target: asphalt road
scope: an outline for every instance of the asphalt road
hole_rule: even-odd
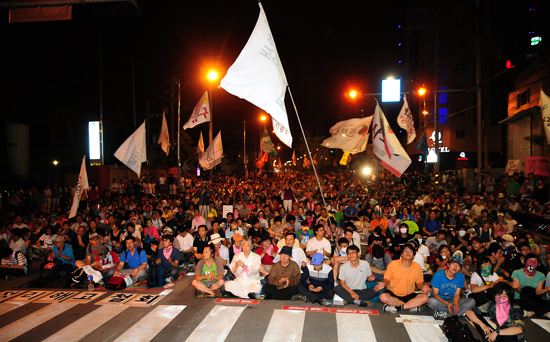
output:
[[[38,289],[42,291],[54,291],[22,305],[20,299],[15,299],[18,295],[28,296],[33,289],[16,287],[35,275],[10,282],[0,280],[0,291],[22,291],[14,297],[0,300],[0,341],[40,341],[44,340],[83,341],[189,341],[202,340],[240,342],[269,341],[352,341],[363,340],[385,342],[394,341],[433,342],[446,341],[438,331],[438,326],[432,323],[397,323],[396,318],[410,313],[391,314],[383,313],[381,303],[376,303],[369,314],[283,310],[284,305],[322,308],[311,303],[262,300],[257,304],[216,303],[214,299],[194,299],[194,289],[190,285],[192,277],[186,276],[165,292],[159,301],[151,305],[145,304],[140,307],[128,306],[143,295],[157,296],[162,292],[125,290],[120,293],[137,295],[126,304],[106,305],[96,305],[100,301],[105,303],[114,292],[102,291],[101,296],[81,305],[70,300],[82,297],[82,289],[59,303],[39,303],[56,292],[76,290]],[[530,319],[526,319],[526,341],[549,341],[550,334]],[[364,309],[352,305],[330,307],[334,309]],[[425,308],[419,315],[432,316],[432,310]]]

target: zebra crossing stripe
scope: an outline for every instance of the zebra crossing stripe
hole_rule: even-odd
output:
[[[56,316],[72,308],[79,304],[73,303],[57,303],[49,305],[6,326],[0,329],[0,342],[9,341],[42,324]]]
[[[2,315],[10,311],[18,308],[28,303],[17,302],[15,303],[1,303],[0,306],[0,315]]]
[[[146,341],[150,341],[174,319],[186,306],[184,305],[158,305],[155,309],[148,314],[130,328],[114,341],[116,342],[129,341],[135,342]],[[113,309],[113,306],[109,307]]]
[[[294,341],[301,341],[306,313],[305,311],[296,311],[275,309],[263,339],[264,342]]]
[[[361,340],[377,342],[374,332],[369,315],[360,315],[348,313],[336,313],[336,317],[338,334],[338,342],[357,342],[357,336],[361,336]]]
[[[43,341],[43,342],[72,341],[79,341],[102,325],[108,322],[113,318],[127,309],[129,306],[102,306],[86,315]]]
[[[246,307],[224,306],[216,305],[196,328],[186,341],[190,342],[193,341],[224,341],[234,325]]]

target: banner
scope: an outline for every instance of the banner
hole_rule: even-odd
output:
[[[269,158],[267,153],[264,153],[258,160],[256,163],[256,165],[258,169],[262,169],[264,165],[268,160]]]
[[[168,157],[169,153],[169,135],[166,118],[165,119],[165,115],[163,112],[163,118],[161,130],[158,141],[158,144],[161,144],[161,147]]]
[[[420,136],[420,137],[415,147],[415,150],[422,152],[427,154],[429,147],[427,142],[427,138],[425,132]]]
[[[200,165],[203,169],[208,170],[221,163],[221,159],[223,158],[223,148],[221,134],[221,130],[215,138],[212,143],[205,152],[199,161]]]
[[[264,128],[264,130],[261,141],[261,147],[262,151],[276,158],[280,157],[277,152],[275,147],[272,142],[266,128]]]
[[[78,180],[76,187],[76,190],[74,194],[73,201],[68,218],[70,219],[76,216],[79,205],[83,192],[89,188],[89,186],[86,168],[85,156],[84,155],[82,162]]]
[[[539,157],[533,156],[535,157],[526,157],[526,167],[525,174],[533,173],[535,176],[539,176],[550,177],[550,161],[549,157]]]
[[[347,165],[348,161],[349,156],[350,158],[350,153],[348,152],[344,152],[342,157],[340,161],[340,164],[343,165]]]
[[[129,168],[135,172],[140,177],[141,168],[141,164],[147,161],[146,144],[146,134],[145,121],[117,150],[114,155],[118,159]]]
[[[374,153],[384,167],[398,177],[408,168],[411,163],[411,159],[401,145],[398,139],[393,132],[377,101],[377,104],[374,115],[372,132],[373,136],[373,149]]]
[[[209,102],[208,92],[206,91],[201,98],[195,107],[188,121],[183,127],[184,131],[189,128],[192,128],[202,123],[210,121],[210,114],[211,114]]]
[[[508,160],[507,166],[506,166],[505,170],[510,176],[514,174],[512,173],[519,172],[520,163],[520,159],[516,159],[518,160]]]
[[[407,144],[412,143],[416,137],[416,133],[414,125],[414,120],[411,112],[407,102],[406,95],[403,96],[404,103],[399,115],[397,118],[397,122],[399,126],[407,131]]]
[[[284,102],[287,85],[287,81],[263,7],[259,2],[260,12],[259,17],[255,27],[248,41],[233,65],[229,68],[225,77],[221,80],[220,87],[232,94],[246,100],[267,112],[272,116],[273,126],[276,136],[286,145],[292,148],[292,137],[289,126],[288,118]]]
[[[547,144],[550,144],[550,110],[549,106],[550,104],[550,98],[546,95],[542,89],[540,91],[540,105],[542,114],[542,118],[545,132],[547,140]]]
[[[364,118],[359,118],[342,121],[337,123],[328,130],[332,136],[324,140],[321,145],[327,148],[338,148],[353,154],[365,151],[369,135],[368,132],[370,125],[372,121],[372,117],[368,117]]]

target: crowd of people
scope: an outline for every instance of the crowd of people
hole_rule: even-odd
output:
[[[186,175],[180,189],[163,177],[127,182],[114,180],[104,194],[90,193],[74,218],[67,219],[70,203],[59,196],[53,201],[49,185],[43,192],[50,200],[24,200],[20,191],[11,197],[9,219],[2,223],[0,233],[1,277],[9,280],[27,273],[30,260],[37,259],[44,274],[52,274],[51,265],[62,275],[70,275],[87,266],[100,273],[103,283],[117,275],[127,275],[135,282],[144,281],[153,267],[160,270],[167,282],[176,280],[181,270],[194,271],[193,286],[199,294],[211,297],[230,295],[242,298],[259,298],[285,300],[303,300],[328,306],[337,301],[372,308],[374,300],[383,303],[383,310],[392,313],[403,311],[419,312],[428,306],[440,320],[452,315],[466,315],[489,340],[523,340],[523,318],[533,316],[550,318],[550,275],[547,271],[550,249],[541,238],[545,231],[536,224],[534,231],[527,229],[527,222],[541,223],[550,218],[547,183],[531,175],[504,175],[497,180],[485,173],[481,192],[468,192],[458,174],[431,175],[411,171],[398,178],[384,171],[368,177],[354,173],[333,173],[320,175],[321,190],[314,176],[301,174],[245,179],[234,176],[219,176],[212,181]],[[482,318],[487,313],[498,323],[495,330]]]

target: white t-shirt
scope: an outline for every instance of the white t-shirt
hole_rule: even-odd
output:
[[[517,221],[515,220],[510,220],[508,221],[507,222],[507,233],[509,233],[509,234],[513,232],[515,224],[516,225],[517,225]]]
[[[220,246],[219,255],[220,257],[227,262],[226,265],[229,265],[229,250],[226,246],[222,245]],[[188,235],[189,237],[189,234]]]
[[[176,238],[179,242],[180,249],[181,251],[185,251],[193,248],[193,245],[194,239],[192,235],[188,233],[185,237],[182,237],[182,236],[178,234],[176,237]]]
[[[478,286],[483,286],[483,280],[480,275],[476,272],[473,272],[470,281],[470,291],[471,289],[471,284],[474,284]],[[486,283],[499,280],[498,274],[494,273],[492,275],[484,279]]]
[[[324,238],[320,241],[318,241],[315,237],[310,239],[309,238],[306,248],[306,252],[309,252],[317,250],[318,253],[326,252],[330,254],[332,253],[332,249],[329,241],[325,238]]]
[[[420,245],[420,246],[413,260],[415,262],[419,264],[424,272],[427,271],[426,266],[425,257],[429,257],[430,253],[428,248],[424,245]]]

